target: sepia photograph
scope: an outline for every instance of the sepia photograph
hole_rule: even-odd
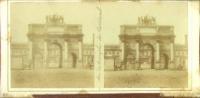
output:
[[[128,89],[147,88],[152,89],[156,88],[161,89],[174,89],[179,88],[183,89],[191,87],[191,77],[189,73],[188,57],[188,40],[189,36],[188,17],[188,1],[172,2],[159,2],[125,1],[118,0],[114,1],[97,1],[84,0],[80,2],[68,2],[64,1],[56,2],[52,1],[32,2],[18,2],[14,0],[9,3],[8,16],[9,48],[8,85],[12,88],[66,88],[70,89],[77,88],[83,89],[87,88],[98,89],[98,91],[110,90],[121,89],[119,88]]]
[[[140,2],[115,2],[117,3],[101,2],[102,12],[102,27],[102,36],[104,44],[104,87],[107,88],[188,88],[188,50],[187,46],[188,22],[187,2],[155,2],[142,3]]]
[[[14,88],[94,88],[94,53],[93,49],[94,41],[93,33],[95,32],[95,25],[96,21],[95,12],[96,9],[94,5],[87,3],[65,2],[10,2],[10,24],[11,44],[10,42],[11,66],[10,68],[11,72],[11,87]]]
[[[199,2],[187,1],[170,1],[155,0],[151,1],[145,0],[2,0],[0,2],[1,26],[1,40],[0,97],[28,97],[33,98],[39,95],[44,95],[57,97],[60,94],[64,96],[89,97],[88,95],[106,97],[126,97],[126,95],[152,93],[156,93],[159,97],[172,96],[195,96],[200,94],[199,53]]]

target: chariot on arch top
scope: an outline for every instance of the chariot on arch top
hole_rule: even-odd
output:
[[[56,14],[52,15],[46,16],[46,23],[49,24],[63,24],[64,23],[64,19],[63,16],[55,15]]]
[[[147,16],[142,16],[138,17],[138,24],[141,25],[155,25],[156,24],[156,20],[155,17],[146,15]]]

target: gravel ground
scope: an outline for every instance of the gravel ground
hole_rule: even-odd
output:
[[[128,71],[105,71],[105,82],[104,87],[107,88],[178,88],[187,87],[188,79],[187,72],[185,71],[166,70],[130,70]]]
[[[43,70],[12,70],[11,73],[11,87],[16,88],[14,87],[21,88],[90,88],[94,87],[94,81],[93,70],[87,70],[69,69],[45,69]]]
[[[12,70],[11,73],[11,87],[14,88],[93,88],[94,86],[94,71],[92,70],[88,70],[68,69],[45,69],[43,70]],[[104,77],[105,77],[104,81],[105,79],[104,87],[107,88],[159,88],[180,88],[187,87],[187,83],[188,78],[187,73],[186,71],[164,70],[127,70],[125,71],[105,71]]]

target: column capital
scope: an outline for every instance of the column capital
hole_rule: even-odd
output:
[[[82,38],[79,38],[78,41],[81,42],[82,42]]]
[[[157,39],[156,42],[158,43],[162,43],[160,42],[162,41]]]
[[[49,39],[44,39],[44,42],[48,42],[47,43],[52,41]]]
[[[64,42],[68,42],[70,40],[68,39],[64,39]]]
[[[140,44],[141,42],[142,44],[142,40],[138,39],[136,40],[135,41],[135,42]]]
[[[44,39],[43,42],[48,42],[49,40],[48,39]]]
[[[174,43],[174,40],[172,39],[170,39],[170,43]]]

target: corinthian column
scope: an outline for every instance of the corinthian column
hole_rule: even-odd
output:
[[[159,62],[160,60],[160,46],[158,41],[156,44],[156,61]]]
[[[121,61],[124,61],[124,43],[122,41],[121,46]]]
[[[33,56],[32,55],[32,47],[33,49],[32,45],[33,45],[31,41],[29,41],[29,58],[31,61]]]
[[[170,63],[169,68],[172,69],[176,69],[176,67],[174,63],[174,43],[172,41],[170,44]]]
[[[66,40],[64,43],[64,52],[65,50],[64,56],[66,62],[68,58],[68,42]]]
[[[79,45],[79,60],[82,60],[82,42],[80,40]]]
[[[174,44],[172,43],[170,43],[170,60],[173,61],[174,61]]]
[[[45,67],[49,66],[47,64],[48,61],[47,60],[48,51],[47,53],[47,41],[44,41],[44,62],[43,60],[44,64],[44,68]]]
[[[62,63],[63,67],[67,67],[68,66],[67,62],[68,56],[68,42],[66,41],[64,41],[63,52],[63,65]]]
[[[156,43],[156,58],[155,69],[160,69],[161,68],[160,61],[160,45],[158,40]]]
[[[139,61],[139,55],[140,57],[139,52],[139,42],[137,42],[136,45],[136,61]]]
[[[32,48],[33,48],[32,44],[33,46],[32,41],[27,42],[29,43],[28,46],[29,46],[29,50],[28,61],[28,67],[31,68],[34,66],[33,63],[33,53],[31,52],[33,52]]]
[[[135,67],[136,69],[140,69],[140,52],[139,54],[140,50],[139,47],[140,49],[139,42],[137,42],[135,47],[136,51],[136,63]]]

